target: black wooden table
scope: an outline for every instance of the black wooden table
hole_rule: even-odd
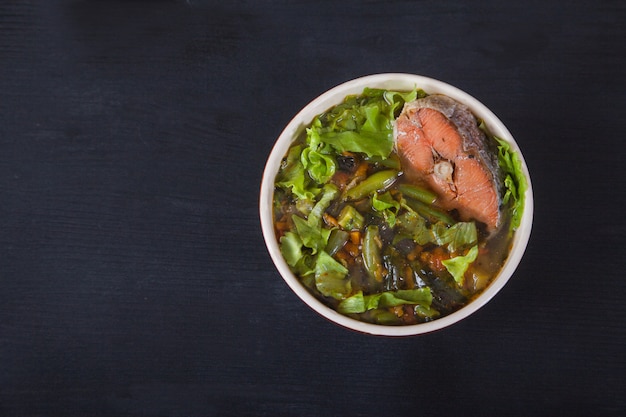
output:
[[[510,416],[626,416],[626,223],[624,219],[626,103],[626,4],[622,1],[441,2],[429,1],[256,2],[252,1],[33,1],[0,0],[0,416],[436,416],[459,415]],[[296,112],[323,91],[355,77],[382,72],[407,72],[433,77],[458,86],[485,103],[506,123],[522,149],[531,172],[535,196],[535,222],[528,249],[517,272],[497,297],[468,319],[442,331],[418,337],[390,338],[367,336],[334,325],[314,313],[291,292],[274,267],[262,240],[258,215],[258,194],[264,162],[278,134]]]

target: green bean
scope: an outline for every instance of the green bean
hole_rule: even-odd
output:
[[[437,196],[436,194],[428,190],[409,184],[401,184],[398,188],[403,195],[422,202],[428,204],[432,204],[436,200]]]
[[[382,282],[383,275],[380,251],[377,243],[380,242],[378,226],[370,225],[366,229],[363,239],[362,246],[362,254],[364,265],[369,275],[378,282]]]
[[[382,157],[378,156],[375,155],[375,156],[363,158],[368,162],[377,163],[385,167],[397,170],[401,170],[401,165],[399,160],[391,157],[387,158]]]
[[[399,172],[395,170],[385,170],[383,171],[379,171],[371,175],[346,192],[346,197],[350,200],[357,200],[365,197],[376,191],[384,191],[394,183]]]
[[[414,200],[409,198],[405,199],[408,206],[414,210],[419,214],[424,217],[430,220],[440,221],[448,225],[452,225],[456,223],[456,222],[452,217],[445,213],[431,206],[420,201]]]
[[[328,242],[325,249],[328,254],[333,255],[343,247],[349,238],[349,233],[345,231],[338,229],[334,229],[330,234]]]

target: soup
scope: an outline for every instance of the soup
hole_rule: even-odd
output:
[[[490,135],[465,106],[445,96],[426,94],[423,90],[393,91],[366,88],[362,94],[348,97],[340,104],[315,117],[302,135],[294,140],[283,160],[275,181],[273,214],[275,231],[282,254],[290,268],[311,294],[340,313],[365,322],[389,325],[406,325],[427,322],[450,314],[470,302],[487,287],[506,261],[523,210],[525,183],[520,160],[506,143]]]

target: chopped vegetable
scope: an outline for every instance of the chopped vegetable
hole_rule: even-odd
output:
[[[364,218],[353,206],[349,205],[345,205],[339,215],[337,220],[339,225],[345,230],[351,231],[352,230],[360,230],[363,226]]]
[[[443,264],[454,278],[459,286],[464,286],[464,276],[470,264],[476,260],[478,253],[478,246],[473,246],[466,255],[462,256],[458,256],[447,260],[442,261]]]
[[[398,217],[398,228],[405,233],[419,245],[425,245],[432,242],[433,238],[432,234],[426,223],[425,219],[413,211],[407,211]]]
[[[440,223],[434,224],[431,230],[436,244],[441,246],[448,245],[448,251],[452,253],[474,244],[477,242],[477,230],[474,222],[460,222],[448,227],[447,225]]]
[[[363,198],[377,191],[383,191],[390,187],[396,180],[398,175],[398,171],[392,170],[386,170],[382,171],[379,171],[368,177],[357,185],[346,192],[346,198],[349,200],[355,200]]]
[[[307,171],[310,177],[316,182],[320,184],[325,184],[334,175],[336,168],[335,160],[330,156],[308,147],[303,150],[301,154],[301,162],[303,166]]]
[[[400,208],[400,203],[393,198],[389,192],[382,194],[374,193],[372,200],[372,206],[377,212],[381,213],[387,223],[392,227],[396,224],[396,216]]]
[[[451,225],[455,223],[455,220],[448,214],[432,206],[427,205],[420,201],[409,199],[405,199],[405,204],[413,210],[417,212],[422,216],[427,219],[433,222],[441,221],[448,225]]]
[[[345,314],[354,313],[361,313],[369,310],[381,308],[388,308],[403,305],[419,305],[430,310],[432,299],[430,288],[424,287],[410,290],[388,291],[371,295],[364,295],[362,291],[357,292],[357,293],[341,302],[338,307],[338,311]]]
[[[399,191],[405,196],[421,202],[427,204],[432,204],[436,201],[437,195],[433,192],[417,186],[410,184],[402,184],[398,186]]]
[[[317,135],[314,139],[330,145],[339,152],[349,151],[362,153],[370,157],[375,156],[387,158],[392,151],[394,143],[393,136],[393,121],[407,98],[411,99],[417,96],[417,89],[409,93],[393,92],[377,89],[365,89],[361,96],[349,96],[343,103],[324,113],[313,121],[311,130],[315,130]]]
[[[298,234],[291,232],[286,232],[280,241],[281,243],[281,252],[286,261],[288,265],[293,267],[297,265],[298,261],[303,257],[302,248],[303,244]]]
[[[350,237],[349,233],[343,230],[335,229],[331,231],[325,251],[332,256],[344,246],[348,241]]]
[[[525,200],[525,194],[528,186],[525,175],[522,168],[522,162],[518,154],[511,149],[510,145],[500,138],[494,137],[498,144],[498,159],[500,167],[502,168],[506,175],[504,182],[506,191],[503,197],[503,203],[506,204],[511,200],[511,231],[515,231],[519,227],[523,213]]]
[[[345,278],[348,272],[346,268],[325,252],[321,252],[317,258],[315,266],[315,284],[318,291],[325,296],[331,297],[340,300],[345,298],[351,293],[351,284],[350,280]]]
[[[323,194],[321,198],[315,205],[311,211],[308,216],[308,222],[311,226],[319,228],[321,226],[323,214],[330,204],[331,201],[337,196],[338,192],[337,187],[331,184],[324,185]]]
[[[367,270],[370,276],[378,282],[382,282],[382,265],[379,244],[380,240],[379,233],[379,227],[371,225],[367,227],[365,233],[362,244],[363,256],[363,261],[365,269]]]
[[[305,200],[313,199],[320,189],[312,185],[310,179],[305,176],[305,170],[302,164],[300,156],[302,152],[302,146],[294,146],[289,152],[283,164],[283,167],[277,179],[277,185],[289,190],[299,198]]]

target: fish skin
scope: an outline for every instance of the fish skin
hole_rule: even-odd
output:
[[[486,224],[489,230],[494,230],[501,224],[501,200],[503,185],[502,175],[498,162],[495,146],[478,127],[477,120],[468,107],[444,95],[431,95],[405,104],[400,116],[395,120],[394,133],[397,150],[407,177],[411,180],[426,184],[438,194],[437,204],[446,210],[457,209],[463,220],[477,220]],[[443,176],[441,172],[448,173],[450,166],[454,169],[451,176]]]

